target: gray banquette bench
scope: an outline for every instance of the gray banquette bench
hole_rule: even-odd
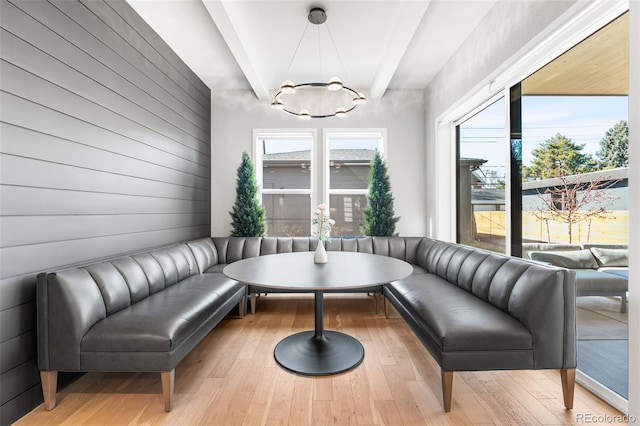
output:
[[[317,238],[305,237],[278,238],[266,237],[261,238],[223,237],[212,237],[215,246],[218,264],[211,267],[211,271],[221,272],[227,264],[246,258],[262,255],[284,253],[312,251],[316,249],[318,242]],[[389,255],[389,246],[387,238],[334,238],[325,244],[328,251],[345,251],[371,253]],[[275,292],[280,293],[304,293],[304,290],[288,290],[268,288],[252,285],[248,285],[248,292],[250,299],[250,306],[251,314],[255,313],[258,294]],[[382,296],[382,284],[348,290],[330,290],[335,293],[368,293],[376,296]],[[376,313],[378,310],[378,297],[376,297]]]
[[[225,279],[221,272],[226,264],[248,257],[295,251],[314,250],[318,240],[309,237],[271,238],[222,237],[201,239],[167,249],[39,276],[38,289],[39,357],[46,406],[55,406],[55,371],[162,371],[166,410],[170,409],[174,368],[195,344],[245,295],[244,286]],[[395,257],[412,264],[415,272],[407,278],[370,289],[383,292],[441,367],[444,411],[451,409],[453,372],[516,369],[560,369],[565,406],[572,409],[576,361],[575,312],[575,274],[571,271],[421,237],[368,237],[364,238],[333,238],[328,250],[356,251]],[[180,321],[181,315],[189,315],[190,321]]]
[[[557,369],[561,371],[565,407],[572,409],[576,362],[575,273],[569,270],[527,261],[456,244],[419,237],[366,237],[362,238],[334,238],[327,246],[327,250],[363,252],[399,258],[413,265],[414,271],[410,277],[381,286],[386,301],[390,301],[441,367],[444,409],[450,411],[453,375],[454,371]],[[210,267],[220,272],[227,263],[254,256],[296,251],[315,250],[317,239],[305,237],[281,238],[234,238],[213,238],[217,259],[218,264]],[[256,294],[276,290],[249,286],[249,292],[254,302]],[[374,292],[380,288],[369,288]]]
[[[221,320],[238,305],[240,318],[246,306],[246,286],[216,273],[202,273],[212,259],[207,258],[211,239],[204,239],[103,262],[38,275],[37,292],[38,360],[46,409],[51,410],[56,406],[57,371],[74,372],[102,371],[115,372],[161,372],[165,411],[172,409],[175,367]]]
[[[580,245],[535,243],[529,243],[522,248],[526,249],[526,254],[532,260],[570,269],[575,270],[576,274],[576,293],[577,297],[586,296],[607,296],[620,297],[620,312],[625,314],[627,303],[628,279],[628,250],[626,245],[602,245],[584,244]]]

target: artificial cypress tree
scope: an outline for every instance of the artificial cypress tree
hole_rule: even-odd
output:
[[[258,191],[258,186],[256,182],[254,165],[249,155],[245,151],[242,156],[242,162],[237,171],[236,201],[230,213],[233,220],[231,224],[233,228],[231,235],[235,237],[260,237],[264,235],[265,229],[264,210],[258,201],[257,195]]]
[[[394,200],[391,191],[390,181],[387,172],[387,166],[378,152],[376,152],[372,164],[369,175],[368,205],[363,212],[364,225],[363,228],[363,233],[368,236],[393,236],[395,231],[395,226],[400,217],[394,217]]]

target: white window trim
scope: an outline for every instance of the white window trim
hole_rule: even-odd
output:
[[[309,195],[309,207],[311,212],[315,211],[315,207],[318,203],[317,178],[317,167],[314,167],[316,159],[317,133],[317,129],[313,128],[303,129],[281,129],[252,129],[253,143],[252,149],[253,153],[253,160],[256,167],[256,179],[258,186],[258,194],[259,202],[262,203],[262,195],[276,195],[280,194],[291,195]],[[284,139],[305,138],[311,136],[310,159],[310,164],[312,168],[310,179],[310,189],[265,189],[262,187],[263,183],[263,156],[262,147],[259,141],[262,138],[280,138]]]
[[[308,190],[304,189],[264,189],[260,192],[263,194],[281,194],[302,195],[307,195],[311,194],[311,189]]]
[[[331,196],[332,195],[340,195],[342,194],[347,195],[356,194],[360,195],[369,193],[367,189],[352,189],[354,190],[346,189],[334,189],[330,191]]]

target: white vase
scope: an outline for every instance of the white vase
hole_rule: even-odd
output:
[[[328,262],[328,258],[327,253],[325,249],[323,241],[318,241],[318,244],[314,254],[314,263],[321,264],[326,263]]]

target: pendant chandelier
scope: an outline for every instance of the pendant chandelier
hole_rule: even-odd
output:
[[[271,102],[271,107],[302,119],[337,117],[342,118],[359,105],[366,103],[366,97],[361,93],[344,85],[339,77],[333,77],[327,82],[315,82],[295,84],[291,81],[285,81],[281,86]],[[294,60],[310,24],[318,25],[318,38],[320,38],[320,25],[325,23],[327,18],[325,11],[321,8],[312,8],[309,13],[307,25],[301,37],[297,47],[289,64],[289,70]],[[344,66],[328,26],[326,26],[330,39],[344,71]],[[320,63],[322,69],[321,53],[319,51]]]

